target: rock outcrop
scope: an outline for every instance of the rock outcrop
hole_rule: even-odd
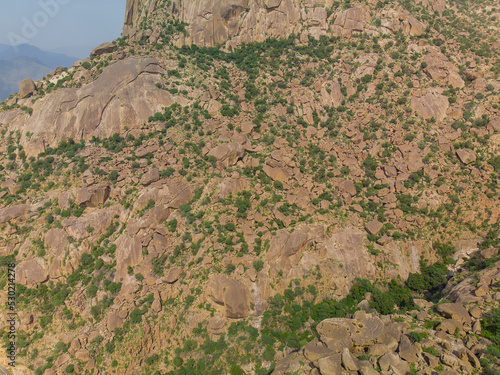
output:
[[[429,92],[421,95],[414,96],[411,100],[411,108],[419,115],[425,119],[429,119],[433,118],[439,121],[441,121],[446,117],[446,113],[449,106],[448,99],[444,96],[438,93],[434,92]]]
[[[213,301],[224,306],[225,310],[225,315],[229,318],[237,319],[247,317],[250,313],[251,296],[248,287],[241,281],[232,279],[222,276],[218,276],[212,280],[208,288],[210,297],[212,297]]]
[[[105,183],[102,183],[78,189],[76,192],[75,203],[79,206],[92,207],[96,207],[106,202],[110,194],[111,189],[109,185]]]
[[[33,107],[33,115],[27,118],[21,111],[16,117],[12,118],[12,113],[0,113],[0,124],[9,124],[10,129],[32,134],[29,138],[23,137],[22,142],[28,155],[35,155],[43,151],[46,147],[55,146],[62,140],[71,138],[89,140],[94,136],[104,138],[121,131],[126,127],[134,129],[146,122],[151,114],[171,105],[177,101],[185,104],[185,99],[174,98],[169,92],[159,89],[155,84],[161,82],[161,74],[165,74],[165,70],[157,58],[131,58],[114,63],[103,71],[95,81],[81,87],[62,89],[48,95],[35,103]]]
[[[479,348],[473,348],[475,352],[469,349],[465,335],[458,339],[451,334],[418,328],[414,331],[408,323],[408,317],[395,316],[387,316],[379,317],[363,311],[358,311],[349,318],[333,318],[324,320],[318,324],[317,329],[319,337],[310,342],[297,352],[293,353],[293,357],[287,356],[277,364],[273,374],[285,374],[289,371],[307,371],[318,374],[339,374],[344,373],[377,374],[381,371],[384,373],[407,374],[413,366],[426,373],[430,372],[441,362],[444,366],[444,370],[453,373],[461,372],[471,374],[477,368],[479,361],[476,355],[481,352]],[[395,317],[401,322],[395,322]]]
[[[35,84],[32,79],[28,78],[27,78],[23,80],[22,80],[19,87],[19,96],[22,100],[23,99],[31,95],[36,91],[36,87]]]
[[[369,6],[363,5],[350,8],[345,10],[337,9],[335,13],[328,18],[328,12],[334,9],[332,0],[224,0],[216,1],[200,0],[196,1],[176,0],[171,3],[170,8],[161,12],[187,24],[187,33],[178,40],[179,45],[217,46],[226,44],[231,47],[255,41],[260,42],[268,38],[285,38],[292,34],[301,35],[301,40],[307,41],[308,35],[315,38],[330,34],[335,36],[348,35],[359,32],[368,32],[375,35],[402,30],[410,35],[419,36],[424,33],[425,25],[406,12],[388,12],[379,14],[384,21],[379,27],[371,25],[372,15]],[[144,19],[150,17],[153,12],[159,12],[154,6],[156,1],[148,3],[141,0],[129,0],[122,35],[138,40],[146,37],[150,39],[155,30],[146,33],[138,27]]]

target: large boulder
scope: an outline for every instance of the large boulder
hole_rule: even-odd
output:
[[[359,368],[357,362],[353,357],[351,354],[350,350],[347,348],[343,348],[341,356],[342,360],[342,364],[343,366],[346,370],[355,372],[359,370]]]
[[[473,150],[465,149],[458,149],[456,153],[461,162],[466,165],[472,163],[476,161],[476,155]]]
[[[240,158],[244,156],[244,150],[243,146],[235,142],[230,143],[225,143],[218,146],[209,151],[208,156],[213,156],[220,163],[225,167],[228,167],[235,164]]]
[[[48,230],[45,236],[45,243],[50,250],[56,255],[60,255],[64,253],[64,251],[69,243],[67,237],[68,237],[67,233],[63,230],[58,228],[52,228]]]
[[[292,233],[290,233],[284,229],[278,231],[276,235],[270,240],[270,248],[266,256],[266,258],[272,266],[279,270],[289,271],[292,266],[300,259],[302,252],[309,240],[309,228],[305,227],[296,230]]]
[[[382,228],[383,226],[384,225],[377,220],[375,219],[366,224],[365,228],[367,232],[373,235],[376,235]]]
[[[356,331],[352,333],[351,337],[354,345],[364,347],[375,344],[378,338],[383,334],[384,330],[384,325],[380,318],[368,314],[359,319],[356,319],[357,327]]]
[[[34,82],[31,78],[26,78],[20,82],[19,91],[19,95],[21,99],[25,98],[31,95],[36,91],[36,87]]]
[[[453,319],[463,324],[470,325],[471,323],[471,318],[466,308],[462,304],[458,303],[444,303],[438,305],[437,308],[438,313],[445,317],[449,319]]]
[[[16,267],[16,275],[15,273],[16,282],[22,284],[29,286],[36,284],[42,283],[48,280],[49,275],[47,266],[45,261],[42,257],[38,257],[30,260],[20,262]]]
[[[19,205],[11,206],[0,209],[0,224],[4,223],[11,220],[25,218],[30,209],[30,206],[23,204]]]
[[[457,320],[453,319],[447,319],[442,322],[436,327],[436,331],[443,331],[449,334],[454,334],[457,328],[460,330],[463,330],[462,323]]]
[[[164,279],[166,283],[172,284],[176,282],[179,278],[182,272],[182,268],[180,267],[173,267],[169,269]]]
[[[328,348],[334,352],[341,352],[345,348],[351,348],[353,344],[351,337],[351,333],[355,331],[355,328],[350,319],[342,318],[332,318],[321,321],[316,328],[322,342],[325,343]]]
[[[91,56],[94,57],[99,56],[106,53],[110,53],[113,52],[116,47],[115,45],[109,42],[105,42],[100,45],[93,50],[91,52]]]
[[[406,361],[410,363],[416,363],[418,359],[418,355],[421,351],[421,349],[417,343],[412,343],[407,335],[403,335],[400,342],[398,350],[399,356]]]
[[[357,193],[357,191],[354,182],[351,180],[346,180],[341,183],[341,189],[352,196],[356,195]]]
[[[450,84],[456,87],[463,87],[465,83],[458,73],[459,71],[458,67],[451,63],[445,55],[436,47],[430,47],[423,61],[428,65],[424,69],[424,73],[432,79],[441,83]]]
[[[335,353],[330,349],[326,347],[320,342],[316,339],[308,343],[304,348],[304,354],[307,359],[311,361],[314,361],[321,358],[330,356],[331,355]]]
[[[160,178],[160,174],[158,168],[152,168],[151,170],[147,172],[142,176],[140,181],[142,185],[146,186],[149,185],[154,182],[158,181]]]
[[[251,309],[250,308],[251,297],[249,289],[242,281],[231,279],[224,276],[218,276],[213,278],[208,286],[209,294],[214,301],[215,302],[224,306],[225,310],[225,316],[229,318],[238,319],[247,317],[250,313]]]
[[[274,8],[278,7],[281,3],[282,0],[265,0],[265,5],[268,9],[273,8]]]
[[[340,353],[336,353],[327,357],[322,358],[318,360],[318,366],[322,375],[334,375],[341,374],[343,369],[342,368],[342,356]]]
[[[96,207],[106,202],[110,194],[111,189],[108,184],[104,183],[94,185],[90,186],[79,189],[76,192],[75,203],[79,206],[92,207]]]
[[[435,118],[436,120],[441,121],[446,117],[446,113],[449,106],[449,102],[447,97],[437,93],[431,92],[424,95],[417,95],[411,98],[411,108],[419,115],[425,119]]]
[[[266,164],[263,168],[264,173],[274,181],[278,181],[283,183],[288,181],[291,176],[290,172],[287,169],[276,166],[277,167],[272,167]]]

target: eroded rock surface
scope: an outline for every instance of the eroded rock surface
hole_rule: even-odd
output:
[[[12,112],[0,113],[0,124],[8,124],[12,130],[19,130],[23,133],[33,134],[29,137],[23,137],[22,142],[28,155],[35,155],[42,151],[49,146],[55,146],[62,140],[68,138],[90,140],[93,136],[104,138],[121,131],[127,126],[133,129],[147,121],[151,114],[160,111],[162,107],[167,107],[179,100],[184,103],[184,99],[174,98],[169,92],[159,89],[155,84],[161,82],[161,74],[165,73],[158,59],[149,57],[143,58],[130,58],[116,62],[105,69],[101,75],[94,81],[79,88],[65,88],[45,96],[34,104],[32,116],[27,118],[22,111],[12,119]]]

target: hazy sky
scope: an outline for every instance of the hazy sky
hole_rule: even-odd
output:
[[[106,41],[111,41],[119,37],[122,29],[125,12],[126,0],[0,0],[0,43],[7,44],[18,44],[27,43],[48,51],[61,52],[79,58],[86,58],[93,48]]]

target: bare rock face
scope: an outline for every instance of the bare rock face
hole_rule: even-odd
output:
[[[99,56],[106,53],[110,53],[114,51],[115,47],[115,45],[109,42],[105,42],[97,47],[93,50],[91,52],[91,56]]]
[[[165,278],[165,281],[168,283],[172,284],[176,282],[179,278],[181,273],[182,273],[182,268],[180,267],[174,267],[170,269],[169,270]]]
[[[380,14],[381,26],[385,29],[389,31],[396,32],[401,30],[408,34],[415,36],[419,36],[425,33],[425,26],[423,23],[412,16],[406,11],[398,11],[390,9],[383,9]]]
[[[307,228],[302,228],[291,233],[285,230],[279,230],[276,236],[271,239],[270,248],[266,258],[279,269],[283,269],[287,271],[291,268],[292,264],[296,263],[296,258],[300,259],[301,251],[307,243],[309,239]]]
[[[26,78],[20,82],[19,91],[19,95],[21,99],[25,98],[31,95],[36,91],[36,87],[32,79],[28,78]]]
[[[91,207],[96,207],[106,202],[110,194],[110,189],[109,185],[105,184],[98,184],[95,185],[79,189],[76,192],[76,198],[75,203],[80,206]]]
[[[294,33],[299,33],[301,29],[300,20],[304,21],[307,26],[312,27],[309,31],[312,35],[319,35],[326,32],[326,6],[331,6],[332,1],[290,0],[262,0],[258,1],[242,0],[221,0],[217,1],[201,0],[174,0],[168,12],[175,18],[188,24],[188,34],[179,44],[195,44],[201,46],[214,46],[228,42],[232,46],[251,41],[262,41],[270,37],[282,38]],[[143,0],[128,0],[124,27],[122,35],[132,37],[139,33],[138,27],[144,16],[154,10],[152,6],[155,2],[147,3]]]
[[[366,23],[370,21],[371,19],[369,8],[365,6],[366,7],[354,7],[341,12],[335,20],[333,27],[333,31],[334,35],[342,35],[349,34],[353,32],[361,32],[365,30]]]
[[[457,87],[463,87],[465,83],[458,73],[459,71],[458,67],[451,63],[445,55],[436,47],[430,47],[423,61],[428,65],[424,69],[424,73],[428,75],[430,78],[442,83],[447,83]]]
[[[323,321],[317,326],[317,330],[327,347],[334,352],[341,352],[345,348],[351,348],[353,344],[351,337],[351,333],[355,331],[355,328],[350,319],[342,318],[332,318]]]
[[[68,244],[67,235],[65,231],[61,229],[57,228],[52,228],[46,233],[45,238],[45,242],[49,249],[53,251],[55,255],[63,254],[64,250]]]
[[[469,164],[474,162],[475,160],[476,162],[476,156],[473,150],[464,149],[461,149],[457,150],[457,155],[460,160],[463,164]]]
[[[0,224],[14,219],[23,218],[25,217],[29,210],[30,206],[23,204],[24,205],[19,205],[11,206],[0,209]]]
[[[187,34],[176,41],[178,46],[195,44],[199,46],[208,46],[212,47],[223,44],[230,47],[256,41],[261,42],[269,38],[285,38],[292,34],[300,35],[301,41],[306,41],[310,35],[317,39],[323,35],[331,34],[338,36],[361,32],[377,33],[401,30],[410,35],[419,36],[425,32],[425,25],[407,12],[392,11],[382,15],[382,27],[378,28],[370,24],[373,15],[369,5],[358,5],[345,10],[339,9],[328,18],[328,10],[332,9],[333,0],[219,0],[215,1],[203,0],[174,0],[166,11],[155,9],[156,1],[128,0],[125,21],[122,35],[127,36],[132,40],[139,40],[145,36],[145,32],[139,29],[139,25],[147,18],[154,17],[154,12],[165,12],[174,18],[187,24]],[[148,40],[151,44],[151,35]]]
[[[409,336],[403,335],[400,342],[398,351],[401,358],[405,360],[410,363],[413,363],[417,362],[419,352],[421,352],[415,343],[413,345],[408,337]]]
[[[19,283],[30,286],[30,285],[42,283],[48,280],[48,270],[45,261],[41,258],[34,258],[27,261],[23,261],[17,265],[16,270],[16,282]]]
[[[62,220],[62,225],[68,234],[78,240],[89,236],[88,227],[93,227],[93,234],[102,234],[111,223],[115,215],[119,211],[114,207],[108,208],[91,211],[86,213],[80,217],[69,217]]]
[[[446,3],[445,0],[421,0],[417,2],[420,3],[424,6],[429,8],[434,11],[438,11],[440,14],[444,11],[446,7]]]
[[[274,8],[278,7],[281,3],[281,0],[265,0],[265,4],[268,9]]]
[[[11,130],[19,130],[24,134],[29,132],[33,134],[30,138],[22,136],[21,142],[28,155],[36,155],[49,146],[56,146],[61,140],[70,138],[89,140],[94,136],[101,138],[106,138],[117,132],[122,131],[125,126],[135,129],[147,121],[150,115],[167,107],[178,101],[185,105],[185,99],[175,99],[169,92],[160,89],[155,85],[162,80],[161,76],[165,71],[156,58],[129,58],[117,62],[107,67],[96,80],[79,88],[67,88],[58,90],[37,101],[33,106],[33,114],[27,118],[22,110],[14,113],[5,112],[0,115],[0,125],[7,124]]]
[[[383,225],[382,222],[381,224],[377,219],[371,221],[366,224],[365,228],[370,234],[375,235],[382,229]]]
[[[152,168],[151,170],[144,174],[141,178],[141,184],[145,186],[149,185],[154,182],[158,181],[160,178],[160,176],[158,168]]]
[[[417,114],[421,116],[425,119],[429,119],[434,117],[436,120],[441,121],[445,118],[446,114],[449,104],[447,97],[436,93],[431,92],[421,96],[416,96],[411,99],[411,107]]]
[[[243,282],[222,276],[217,276],[209,283],[209,293],[215,303],[222,304],[225,308],[225,317],[237,319],[247,317],[250,312],[250,292],[247,286]]]
[[[238,143],[234,142],[222,144],[209,151],[208,156],[212,156],[216,158],[218,162],[220,162],[222,166],[227,167],[236,163],[238,159],[240,159],[244,154],[244,148]]]
[[[129,266],[133,267],[141,262],[143,258],[142,253],[142,245],[140,239],[136,237],[133,238],[127,235],[123,235],[118,238],[116,242],[117,248],[117,253],[116,257],[117,267],[116,265],[117,271],[115,277],[116,280],[119,281],[127,276],[127,271]]]
[[[462,304],[458,303],[445,303],[437,305],[437,311],[442,315],[447,318],[453,319],[464,324],[470,325],[471,321],[470,315],[467,310]]]

